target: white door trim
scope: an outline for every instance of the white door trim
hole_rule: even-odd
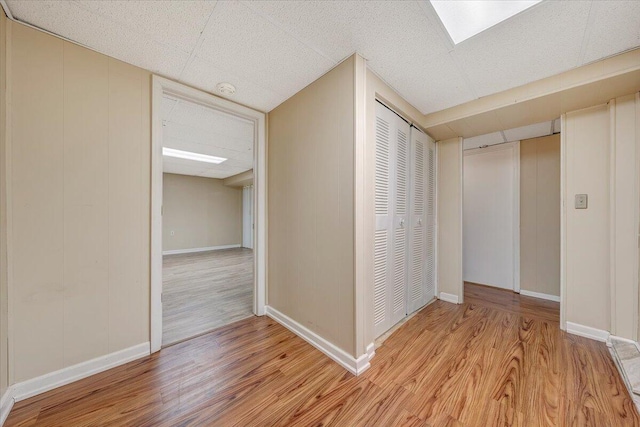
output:
[[[462,152],[464,157],[472,155],[481,154],[500,150],[513,149],[512,154],[514,167],[513,172],[514,185],[513,192],[513,216],[512,220],[513,232],[512,252],[513,256],[513,291],[520,294],[520,140],[511,142],[493,145],[488,147],[465,150]],[[462,180],[464,188],[464,174]]]
[[[266,114],[170,80],[154,75],[152,81],[152,138],[151,171],[151,312],[150,320],[151,330],[150,342],[151,352],[160,350],[162,343],[162,182],[162,138],[163,132],[161,112],[162,108],[162,97],[165,93],[225,112],[253,122],[255,134],[254,145],[254,218],[255,223],[254,234],[254,314],[261,316],[265,314],[266,298],[266,155]]]
[[[565,331],[567,330],[566,313],[567,272],[566,267],[567,230],[567,182],[566,170],[567,164],[567,146],[565,133],[566,127],[566,113],[561,115],[561,131],[560,135],[561,167],[560,177],[561,195],[561,201],[560,246],[561,244],[560,253],[560,329]]]

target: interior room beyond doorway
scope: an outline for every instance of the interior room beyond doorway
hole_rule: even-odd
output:
[[[254,286],[253,225],[253,174],[254,124],[236,116],[185,100],[165,95],[163,99],[163,188],[162,239],[163,262],[162,269],[162,345],[167,346],[210,331],[227,324],[253,315]]]

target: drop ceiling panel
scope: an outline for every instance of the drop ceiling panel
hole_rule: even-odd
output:
[[[409,102],[423,113],[433,112],[443,108],[448,108],[475,99],[464,78],[455,62],[448,53],[435,57],[420,51],[416,51],[401,59],[400,55],[392,54],[387,55],[394,59],[390,61],[380,61],[370,60],[370,67],[390,85],[398,91]]]
[[[171,116],[164,119],[171,123],[176,123],[201,130],[218,134],[230,136],[236,139],[240,139],[252,141],[254,136],[253,123],[247,120],[210,108],[189,102],[180,100],[172,111]]]
[[[154,0],[136,1],[91,1],[84,0],[75,2],[78,6],[119,24],[135,32],[144,34],[157,41],[189,53],[193,50],[211,14],[216,6],[216,1],[191,1],[171,2]]]
[[[223,70],[233,72],[252,82],[277,93],[293,94],[315,80],[335,65],[335,61],[330,60],[304,44],[276,25],[251,11],[247,6],[237,2],[220,2],[217,7],[203,34],[203,42],[195,52],[200,58],[216,64]]]
[[[508,142],[534,138],[551,134],[552,132],[552,123],[551,121],[545,122],[524,126],[517,128],[505,130],[504,133],[505,137]]]
[[[588,20],[591,1],[548,1],[539,4],[524,12],[456,46],[453,54],[458,58],[458,62],[468,77],[476,93],[480,97],[518,86],[568,70],[579,65],[580,54],[584,35]]]
[[[614,52],[619,52],[634,48],[640,45],[640,1],[593,1],[591,13],[592,17],[591,24],[586,35],[586,48],[581,62],[585,64],[610,55]]]
[[[190,127],[183,125],[170,122],[164,128],[164,138],[168,141],[177,141],[181,144],[191,143],[208,147],[229,148],[235,151],[240,151],[251,150],[253,147],[253,142],[245,139],[235,138],[231,136],[212,132]],[[175,149],[180,147],[171,147]]]
[[[103,16],[92,13],[70,1],[45,1],[31,2],[8,0],[9,7],[16,18],[60,35],[108,55],[142,68],[174,78],[178,78],[189,57],[189,53],[156,41],[150,37],[126,27]]]
[[[208,62],[196,56],[187,65],[180,80],[187,84],[221,96],[215,89],[216,85],[221,82],[228,82],[232,84],[237,88],[237,92],[232,96],[223,96],[233,101],[261,111],[269,111],[276,107],[289,97],[287,94],[279,94],[265,87],[240,77],[234,73],[231,73],[220,70],[216,65],[216,61]]]
[[[231,100],[268,112],[326,72],[351,53],[358,52],[366,58],[371,69],[407,100],[425,114],[557,74],[583,64],[636,47],[640,44],[640,1],[546,1],[454,47],[427,0],[394,2],[388,1],[308,1],[228,2],[194,1],[6,1],[15,18],[55,33],[113,57],[210,92],[222,81],[229,81],[238,88]]]
[[[225,178],[253,168],[253,152],[254,126],[252,122],[212,108],[183,100],[176,100],[166,95],[163,99],[163,146],[184,151],[221,157],[228,159],[219,165],[163,156],[163,163],[165,172],[216,178]]]

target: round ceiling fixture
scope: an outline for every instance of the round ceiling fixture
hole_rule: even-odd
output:
[[[234,94],[236,90],[235,86],[230,83],[226,82],[222,82],[222,83],[217,84],[216,88],[218,92],[224,95],[230,96]]]

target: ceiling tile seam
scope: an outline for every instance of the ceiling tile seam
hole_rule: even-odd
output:
[[[191,51],[188,59],[184,65],[179,75],[179,80],[182,81],[184,73],[187,68],[192,62],[197,55],[196,53],[199,48],[204,40],[204,33],[210,21],[218,6],[219,2],[216,1],[211,12],[207,18],[203,26],[200,31],[198,38]]]
[[[131,31],[152,41],[167,48],[185,53],[189,53],[189,52],[177,47],[158,40],[148,34],[138,31],[135,27],[130,27],[109,17],[83,7],[74,0],[71,0],[70,4],[90,14],[101,18],[108,21],[113,24],[121,28],[126,30]]]
[[[338,64],[341,61],[337,61],[326,54],[320,49],[315,46],[309,41],[305,39],[288,28],[283,24],[276,19],[269,15],[260,11],[252,6],[249,1],[240,1],[238,2],[263,19],[279,29],[297,41],[297,42],[302,44],[324,58],[330,61],[334,66]]]
[[[589,43],[591,36],[591,32],[593,24],[596,18],[593,9],[593,1],[590,1],[589,6],[589,10],[588,17],[585,29],[584,29],[580,52],[579,53],[576,64],[573,66],[577,67],[583,64],[586,53],[587,47]]]
[[[442,22],[437,15],[433,7],[428,0],[424,0],[422,1],[418,1],[418,5],[429,22],[438,29],[438,33],[441,40],[445,45],[447,51],[450,52],[455,49],[455,44],[452,39]]]

